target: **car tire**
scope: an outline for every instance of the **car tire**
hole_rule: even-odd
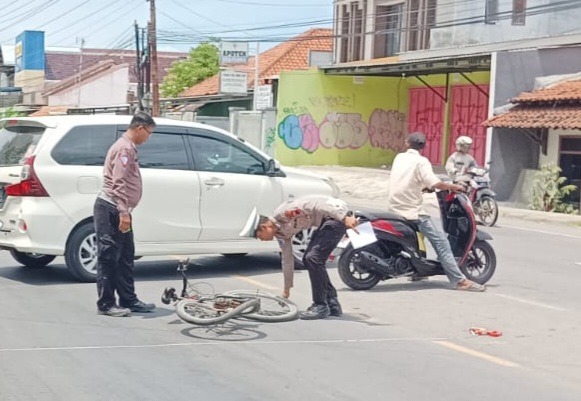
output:
[[[70,236],[65,251],[65,259],[66,265],[70,273],[78,280],[84,282],[96,282],[97,252],[97,241],[93,222],[88,222],[76,228]]]
[[[52,262],[56,257],[55,255],[47,255],[41,254],[20,252],[15,250],[10,250],[12,257],[19,263],[26,267],[31,268],[42,268],[46,266]]]

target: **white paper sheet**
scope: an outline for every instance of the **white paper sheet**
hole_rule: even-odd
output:
[[[357,226],[358,233],[351,229],[347,229],[347,234],[354,248],[357,249],[378,241],[374,233],[373,228],[370,222],[367,222]]]

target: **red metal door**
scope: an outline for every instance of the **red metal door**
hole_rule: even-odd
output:
[[[449,138],[448,149],[448,154],[455,152],[455,142],[458,136],[467,135],[473,139],[472,153],[478,163],[482,166],[485,160],[486,144],[486,128],[482,126],[482,122],[487,119],[488,109],[488,96],[484,94],[489,94],[489,85],[478,85],[478,88],[473,85],[461,85],[452,87],[451,124],[451,134]]]
[[[446,93],[446,88],[442,86],[433,88],[439,93],[437,94],[431,89],[426,87],[418,87],[410,88],[409,95],[408,130],[409,134],[417,131],[422,132],[426,135],[427,141],[426,147],[423,153],[434,165],[438,165],[442,163],[442,141],[444,130],[444,119],[445,103],[443,99]],[[438,96],[439,94],[443,97]]]

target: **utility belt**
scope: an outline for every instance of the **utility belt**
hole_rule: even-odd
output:
[[[113,197],[112,197],[107,194],[102,190],[98,193],[97,197],[115,206],[117,206],[117,204]],[[131,213],[133,209],[134,208],[128,208],[128,212]]]

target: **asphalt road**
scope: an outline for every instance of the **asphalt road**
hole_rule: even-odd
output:
[[[299,321],[277,324],[237,322],[209,329],[182,323],[169,306],[159,304],[160,294],[167,285],[178,285],[173,260],[147,260],[136,263],[137,290],[141,298],[159,303],[157,312],[120,319],[96,315],[96,286],[74,282],[59,259],[49,268],[34,270],[18,267],[7,252],[0,252],[0,400],[178,400],[188,398],[222,400],[361,400],[390,399],[399,401],[536,400],[581,400],[581,350],[578,344],[581,317],[577,310],[581,303],[581,257],[578,252],[581,235],[578,228],[500,220],[499,227],[489,229],[498,258],[498,269],[486,293],[467,293],[451,290],[443,277],[415,283],[399,280],[383,282],[368,292],[351,292],[340,281],[334,268],[330,270],[345,310],[344,317],[311,322]],[[210,283],[217,291],[258,288],[277,293],[282,279],[277,255],[250,255],[235,261],[217,256],[196,258],[190,273],[192,281]],[[309,305],[310,291],[307,272],[299,271],[291,298],[303,308]],[[472,336],[468,331],[472,325],[502,331],[502,337]]]

